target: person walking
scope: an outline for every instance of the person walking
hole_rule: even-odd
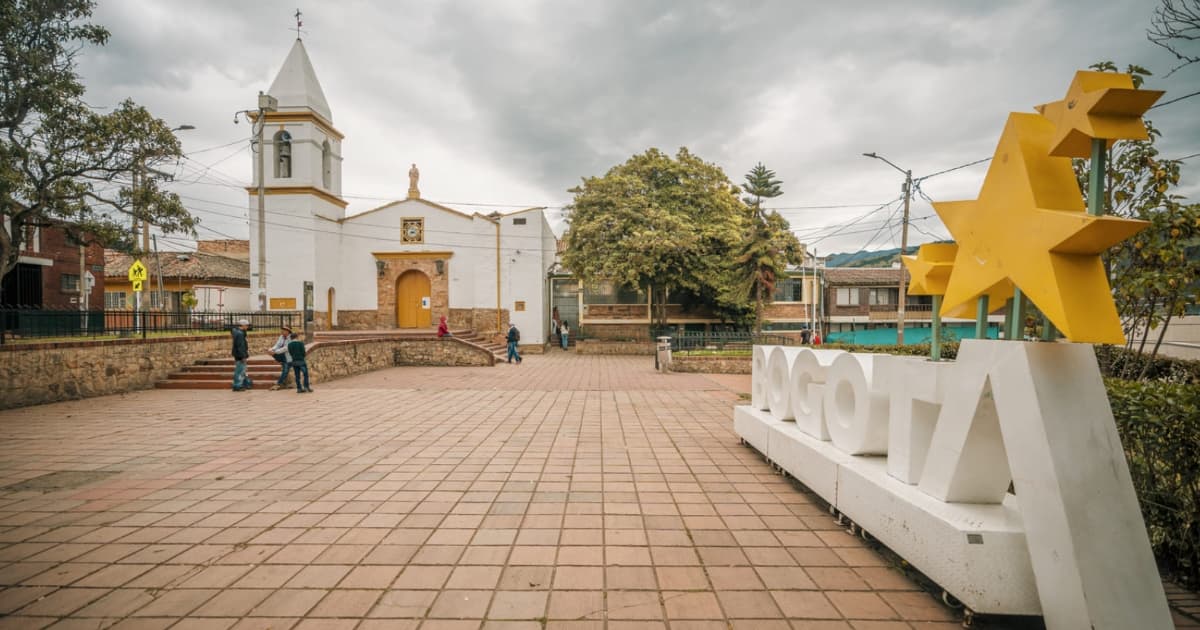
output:
[[[240,319],[235,327],[231,328],[232,349],[231,353],[235,363],[232,386],[233,392],[238,392],[252,389],[253,383],[247,376],[246,372],[247,368],[248,350],[246,335],[250,322],[245,319]]]
[[[520,364],[522,360],[518,352],[517,345],[520,340],[520,333],[514,324],[510,323],[508,331],[506,335],[507,347],[507,362],[512,363],[515,357],[516,362]]]
[[[297,389],[297,393],[312,393],[313,391],[310,386],[309,373],[306,362],[306,351],[304,342],[299,339],[297,334],[293,333],[287,346],[287,351],[291,358],[291,362]]]
[[[268,353],[278,362],[281,364],[281,372],[276,384],[271,387],[272,392],[286,387],[286,381],[291,370],[289,353],[287,351],[287,346],[293,333],[292,329],[285,325],[281,327],[281,333],[272,347],[268,349]]]
[[[561,342],[561,346],[564,351],[568,351],[569,339],[569,324],[566,320],[562,320],[560,328]]]

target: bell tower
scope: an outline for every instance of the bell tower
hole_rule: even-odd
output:
[[[302,40],[297,38],[265,96],[275,99],[275,109],[264,112],[260,121],[254,116],[256,125],[262,125],[262,147],[254,145],[253,185],[248,188],[251,250],[251,306],[274,310],[300,310],[304,308],[304,282],[313,282],[318,296],[335,281],[338,264],[336,246],[324,252],[322,246],[336,243],[347,203],[342,198],[342,134],[334,126],[332,113]],[[260,239],[258,197],[260,178],[264,192],[262,230],[266,237]]]

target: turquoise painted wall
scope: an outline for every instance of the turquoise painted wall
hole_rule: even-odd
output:
[[[831,343],[840,343],[870,345],[896,345],[896,328],[877,328],[875,329],[828,333],[827,341]],[[932,328],[923,327],[915,328],[905,327],[905,345],[921,344],[928,343],[931,337]],[[951,324],[942,326],[956,339],[975,338],[975,324],[969,324]],[[988,337],[992,339],[998,338],[999,326],[993,323],[988,329]]]

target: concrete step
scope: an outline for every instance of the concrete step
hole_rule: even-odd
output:
[[[173,372],[167,376],[167,380],[178,381],[206,381],[210,380],[225,381],[231,381],[232,377],[232,370],[228,371],[216,372]],[[278,379],[279,370],[267,372],[263,371],[248,371],[246,375],[254,381],[267,380],[274,382]]]
[[[160,381],[154,386],[159,389],[215,390],[232,390],[231,379],[219,380],[170,380]],[[275,382],[274,378],[266,380],[255,379],[251,377],[253,381],[253,389],[258,390],[268,390]]]

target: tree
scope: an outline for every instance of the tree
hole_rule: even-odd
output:
[[[1116,144],[1110,152],[1105,174],[1105,214],[1149,221],[1149,227],[1112,248],[1104,258],[1112,279],[1115,303],[1128,339],[1127,348],[1144,352],[1152,331],[1159,331],[1147,361],[1123,366],[1120,373],[1126,377],[1139,377],[1153,363],[1171,319],[1184,314],[1187,305],[1200,299],[1200,254],[1200,204],[1188,204],[1184,198],[1170,192],[1180,181],[1181,161],[1161,158],[1155,144],[1162,134],[1147,120],[1149,138],[1144,141],[1125,141]],[[1074,160],[1075,170],[1086,198],[1089,163],[1084,160]],[[1144,68],[1130,65],[1127,69],[1138,88],[1151,73]],[[1103,62],[1090,67],[1102,71],[1116,71],[1116,64]]]
[[[180,145],[168,125],[128,99],[106,114],[97,112],[83,101],[84,87],[75,71],[76,57],[86,45],[104,45],[109,33],[98,25],[87,23],[95,3],[90,0],[0,0],[0,214],[5,220],[0,222],[0,278],[15,268],[22,246],[36,227],[61,228],[79,242],[129,246],[131,220],[146,221],[167,232],[193,233],[196,220],[187,213],[178,197],[159,188],[162,177],[149,168],[160,161],[180,158]],[[137,188],[130,186],[135,171],[142,175]]]
[[[1200,49],[1196,49],[1196,43],[1200,38],[1200,0],[1162,0],[1162,4],[1156,9],[1151,19],[1151,25],[1147,32],[1147,39],[1173,53],[1182,63],[1170,71],[1168,75],[1190,64],[1200,61]]]
[[[674,158],[653,148],[610,169],[604,176],[584,178],[582,184],[570,190],[576,196],[567,208],[569,227],[564,264],[585,283],[608,281],[621,285],[650,289],[659,328],[665,325],[667,296],[678,291],[708,298],[723,291],[721,284],[742,232],[747,212],[738,197],[738,190],[719,167],[705,162],[682,147]]]
[[[753,314],[755,330],[761,332],[763,307],[773,299],[777,279],[786,273],[787,266],[801,264],[803,256],[803,247],[791,231],[788,222],[776,211],[764,212],[761,201],[782,195],[781,181],[775,179],[775,172],[768,169],[760,161],[745,177],[744,191],[749,195],[743,199],[748,207],[747,227],[732,272],[734,274],[732,304],[748,301],[753,297]]]

